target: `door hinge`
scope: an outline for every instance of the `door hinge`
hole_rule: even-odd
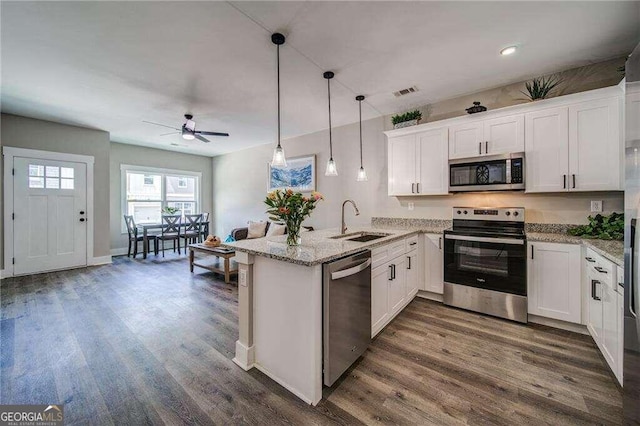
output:
[[[15,213],[12,213],[12,220],[15,220]]]
[[[15,264],[15,257],[13,257],[12,260],[12,264]]]
[[[15,175],[15,168],[12,168],[12,175]]]

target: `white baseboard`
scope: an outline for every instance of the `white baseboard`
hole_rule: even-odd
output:
[[[0,271],[0,279],[9,278],[9,276],[8,276],[6,271],[3,269],[1,270]]]
[[[528,314],[528,320],[529,322],[569,331],[582,334],[589,335],[587,327],[583,325],[571,323],[559,320],[552,319],[531,314]]]
[[[121,248],[117,248],[113,249],[112,248],[110,252],[112,256],[118,256],[127,255],[128,251],[128,249],[127,247],[123,247]]]
[[[110,255],[106,255],[108,256],[95,257],[88,259],[87,267],[88,266],[92,266],[110,264],[112,263],[112,256]]]

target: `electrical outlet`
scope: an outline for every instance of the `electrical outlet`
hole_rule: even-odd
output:
[[[597,213],[602,212],[602,201],[600,200],[596,201],[591,201],[591,212],[595,212]]]
[[[414,204],[413,202],[409,202],[408,205],[408,209],[409,211],[413,211],[414,209]]]

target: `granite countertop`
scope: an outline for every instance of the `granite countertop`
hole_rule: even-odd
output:
[[[302,244],[298,246],[290,247],[286,245],[286,236],[275,236],[243,240],[230,243],[223,243],[222,247],[227,247],[237,251],[305,266],[314,266],[356,253],[363,250],[370,249],[419,233],[419,230],[410,228],[402,229],[392,229],[385,227],[364,227],[350,228],[346,234],[359,232],[382,233],[391,234],[382,238],[367,242],[346,241],[349,237],[337,239],[329,238],[340,234],[340,230],[336,228],[301,233]]]
[[[592,249],[596,252],[619,266],[624,266],[624,245],[622,241],[608,240],[602,240],[578,237],[560,233],[526,232],[527,240],[530,241],[575,244],[582,244]]]

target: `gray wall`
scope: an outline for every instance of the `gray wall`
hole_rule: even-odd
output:
[[[1,114],[0,121],[0,145],[5,146],[94,156],[95,160],[94,169],[94,253],[95,257],[107,256],[110,252],[109,241],[100,237],[100,229],[106,229],[109,225],[109,132],[84,128],[7,114]],[[3,260],[4,244],[3,233],[0,231],[2,251],[0,256]],[[0,212],[0,223],[4,223]],[[0,182],[0,191],[4,183]]]
[[[201,211],[206,212],[212,212],[212,170],[211,157],[199,156],[143,147],[117,143],[112,142],[110,160],[110,213],[111,218],[110,229],[110,246],[112,250],[118,250],[127,247],[127,235],[122,233],[121,188],[121,173],[120,168],[122,164],[200,172],[202,173],[201,188]]]
[[[527,209],[527,221],[551,223],[585,223],[590,211],[590,200],[602,200],[605,212],[623,211],[623,192],[612,192],[561,194],[485,193],[422,197],[388,197],[387,190],[386,138],[382,132],[391,128],[390,116],[363,121],[364,163],[369,179],[368,183],[355,181],[359,164],[358,123],[333,129],[334,157],[338,166],[339,177],[324,177],[324,168],[329,156],[328,130],[285,140],[283,144],[287,157],[317,154],[317,189],[327,197],[304,224],[319,228],[340,227],[340,208],[342,201],[348,198],[355,199],[362,216],[355,218],[349,206],[346,215],[348,224],[367,224],[372,216],[431,218],[451,219],[451,207],[464,205],[521,206]],[[232,228],[245,225],[248,220],[266,219],[264,201],[267,184],[267,169],[274,147],[273,143],[213,158],[214,221],[216,234],[225,237]],[[492,109],[524,102],[519,93],[524,83],[520,83],[426,106],[421,109],[432,112],[427,121],[446,118],[465,114],[464,110],[474,100],[479,100]],[[624,61],[615,60],[563,72],[565,83],[561,93],[567,94],[616,84],[622,79],[616,68]],[[414,210],[408,211],[408,202],[414,202]],[[354,101],[354,115],[358,107]]]

